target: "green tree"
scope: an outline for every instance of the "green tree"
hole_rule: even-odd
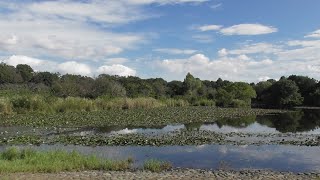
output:
[[[234,99],[243,101],[244,103],[245,101],[246,106],[250,106],[251,104],[251,99],[256,98],[256,92],[248,83],[240,82],[236,82],[231,84],[225,89],[230,93],[231,93],[234,98]]]
[[[16,67],[17,70],[20,74],[24,82],[27,82],[31,80],[33,76],[33,72],[34,72],[32,68],[28,65],[24,64],[18,64]]]
[[[0,84],[9,83],[19,83],[23,81],[21,75],[18,73],[17,72],[15,67],[14,66],[10,66],[3,63],[1,63],[0,66]]]
[[[269,104],[273,105],[271,106],[276,106],[281,108],[286,107],[291,107],[299,105],[301,105],[303,101],[303,98],[299,92],[298,93],[299,89],[295,82],[284,78],[275,83],[270,87],[270,95],[266,98],[270,98]]]
[[[232,93],[230,93],[224,89],[223,88],[219,88],[217,91],[216,99],[218,107],[219,106],[228,107],[233,102],[231,101],[235,98],[234,97]]]

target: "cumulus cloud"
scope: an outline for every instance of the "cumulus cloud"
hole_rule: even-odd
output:
[[[15,66],[19,64],[26,64],[32,67],[35,71],[39,71],[41,72],[45,71],[52,72],[58,72],[62,74],[71,74],[87,76],[93,76],[99,74],[106,74],[124,76],[135,76],[136,72],[135,70],[120,64],[105,65],[98,67],[94,67],[84,63],[80,63],[75,61],[57,62],[49,60],[44,60],[30,57],[26,56],[14,55],[0,61],[9,65]],[[109,63],[114,63],[126,60],[125,58],[114,58],[112,59],[108,59]]]
[[[199,30],[204,32],[205,31],[214,31],[219,30],[223,27],[220,25],[203,25],[205,26],[201,26],[197,28]]]
[[[120,64],[115,64],[113,65],[107,65],[101,66],[97,69],[97,73],[102,74],[118,75],[121,76],[134,76],[136,75],[136,71],[135,70]]]
[[[43,60],[26,56],[17,55],[13,55],[1,61],[3,63],[5,63],[9,65],[16,66],[19,64],[26,64],[30,66],[36,71],[45,71],[56,72],[57,63],[51,61]]]
[[[228,55],[228,50],[226,48],[222,48],[222,49],[218,51],[218,55],[220,56],[224,56]]]
[[[164,53],[177,55],[181,54],[188,55],[193,54],[197,52],[197,50],[191,49],[184,49],[168,48],[160,48],[158,49],[154,49],[153,51]]]
[[[116,33],[93,25],[96,23],[105,26],[109,26],[131,22],[142,18],[139,6],[127,6],[128,2],[116,1],[103,1],[97,0],[81,1],[59,0],[57,1],[38,1],[34,2],[28,1],[14,3],[9,1],[1,2],[1,7],[6,10],[0,12],[0,24],[1,28],[0,43],[0,50],[13,54],[22,54],[30,56],[37,56],[41,55],[46,56],[58,57],[66,59],[102,59],[108,56],[120,53],[127,49],[135,48],[139,43],[144,42],[145,36],[129,33]]]
[[[224,35],[257,35],[268,34],[273,33],[278,31],[277,28],[275,28],[271,26],[267,26],[260,24],[240,24],[224,28],[219,31]]]
[[[203,54],[197,54],[185,59],[166,59],[157,62],[157,66],[166,72],[165,74],[166,78],[171,80],[176,79],[183,79],[185,75],[189,72],[202,79],[216,80],[218,77],[225,79],[235,81],[240,81],[255,82],[272,78],[277,79],[284,75],[288,76],[294,74],[305,75],[319,79],[320,65],[320,42],[316,41],[289,41],[279,45],[277,45],[266,43],[255,43],[243,45],[238,49],[227,50],[225,47],[217,52],[219,56],[215,59],[211,59]]]
[[[320,38],[320,29],[318,30],[317,30],[305,36],[307,38]]]
[[[30,57],[26,56],[16,55],[14,55],[0,61],[9,65],[15,66],[19,64],[26,64],[33,68],[36,71],[58,72],[62,74],[74,74],[78,75],[91,76],[92,74],[91,68],[90,66],[83,63],[79,63],[74,61],[69,61],[61,63],[55,62],[56,61],[44,60]]]
[[[87,76],[93,75],[92,74],[91,68],[87,65],[82,63],[80,63],[73,61],[69,61],[67,62],[62,63],[57,66],[57,70],[63,74],[68,74],[66,73],[73,74],[79,74]]]

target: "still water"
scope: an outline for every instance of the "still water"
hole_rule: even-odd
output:
[[[320,151],[319,147],[293,146],[273,145],[251,146],[215,145],[187,146],[166,146],[162,147],[140,146],[112,146],[90,147],[67,145],[69,146],[59,145],[42,145],[40,146],[30,146],[30,148],[42,151],[55,150],[61,150],[61,149],[69,151],[75,150],[84,154],[94,154],[99,157],[103,158],[118,159],[124,159],[130,157],[134,158],[135,161],[134,166],[138,168],[142,166],[143,162],[148,159],[153,158],[171,162],[174,167],[190,168],[235,170],[248,169],[268,169],[278,171],[305,172],[320,172]],[[1,146],[0,151],[4,150],[7,147]],[[29,146],[18,146],[21,148],[25,148]]]
[[[135,133],[158,134],[171,132],[185,130],[195,131],[200,130],[204,130],[217,132],[224,133],[236,132],[251,133],[290,133],[313,134],[320,134],[320,110],[311,110],[306,109],[288,113],[258,116],[250,116],[238,118],[226,118],[218,119],[213,123],[199,123],[181,124],[169,125],[153,127],[131,127],[113,126],[94,128],[81,128],[76,130],[60,132],[62,133],[72,135],[77,135],[84,136],[97,134],[102,135],[107,135],[128,134]]]

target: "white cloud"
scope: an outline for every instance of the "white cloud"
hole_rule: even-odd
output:
[[[191,49],[184,49],[168,48],[160,48],[158,49],[154,49],[153,51],[164,53],[177,55],[181,54],[188,55],[193,54],[197,52],[197,50]]]
[[[220,50],[219,49],[218,54],[220,56],[224,56],[228,55],[228,53],[227,49],[224,48]]]
[[[197,28],[199,30],[204,32],[207,31],[216,31],[221,29],[223,27],[220,25],[203,25],[205,26],[201,26]]]
[[[146,4],[151,4],[155,3],[163,5],[166,4],[174,4],[191,3],[200,3],[210,1],[208,0],[124,0],[122,1],[127,2],[131,4],[139,4],[137,5]]]
[[[123,64],[129,61],[127,58],[109,58],[105,60],[105,64],[111,65],[114,64]]]
[[[66,73],[73,74],[78,74],[86,76],[88,76],[92,75],[92,73],[91,69],[88,65],[81,63],[80,63],[73,61],[70,61],[62,63],[57,66],[59,72],[63,74],[68,74]]]
[[[214,38],[212,36],[208,35],[196,34],[198,35],[193,35],[192,38],[194,40],[201,43],[210,43],[214,41]]]
[[[129,33],[117,33],[96,27],[92,22],[109,25],[120,24],[130,22],[135,18],[139,19],[140,9],[137,7],[126,6],[126,2],[116,1],[102,1],[98,0],[80,1],[61,0],[59,1],[42,1],[32,2],[28,1],[18,3],[2,2],[2,7],[10,10],[0,13],[0,24],[1,28],[0,43],[0,50],[12,54],[22,54],[30,56],[48,56],[59,57],[65,59],[103,59],[107,56],[121,53],[127,49],[135,48],[139,43],[144,42],[145,36]]]
[[[257,79],[260,81],[266,81],[272,78],[269,78],[271,77],[266,76],[262,76]]]
[[[320,38],[320,29],[318,30],[317,30],[305,36],[307,38]]]
[[[218,4],[211,5],[210,8],[215,10],[221,7],[222,7],[223,4],[222,3],[218,3]]]
[[[271,26],[267,26],[260,24],[239,24],[233,26],[221,29],[220,32],[224,35],[257,35],[268,34],[273,33],[278,31],[277,28],[275,28]]]
[[[0,2],[1,7],[5,10],[0,12],[0,25],[1,29],[0,42],[0,51],[10,54],[23,54],[28,56],[37,57],[43,56],[75,60],[82,59],[99,60],[104,59],[108,56],[118,54],[126,50],[136,48],[139,44],[145,42],[149,35],[144,34],[130,33],[117,33],[112,31],[112,27],[125,24],[144,19],[153,17],[153,15],[145,11],[143,7],[150,4],[158,4],[162,5],[169,4],[194,3],[201,3],[207,0],[110,0],[106,1],[102,0],[88,0],[84,1],[64,0],[59,0],[53,1],[49,0],[39,1],[11,1],[7,0]]]
[[[278,52],[282,50],[281,47],[281,46],[274,45],[269,43],[255,43],[251,44],[248,44],[244,45],[238,49],[229,50],[223,49],[227,54],[239,55],[244,54],[255,54],[259,53],[270,54]]]
[[[56,72],[57,63],[50,61],[38,59],[30,57],[18,55],[14,55],[0,61],[9,65],[16,66],[19,64],[26,64],[30,66],[36,71],[45,71]]]
[[[315,46],[316,42],[300,42],[300,44],[313,44],[313,46],[300,47],[293,49],[290,46],[288,47],[269,44],[268,45],[264,44],[257,45],[257,44],[246,45],[237,50],[237,49],[232,50],[222,49],[218,52],[219,57],[216,59],[210,59],[202,54],[198,54],[185,59],[167,59],[157,62],[157,67],[159,67],[166,72],[164,74],[167,79],[171,80],[176,79],[183,79],[188,72],[190,72],[197,77],[204,79],[215,80],[219,78],[235,81],[239,81],[256,82],[272,78],[277,79],[283,75],[287,76],[292,74],[305,75],[318,79],[320,79],[320,48]],[[266,49],[257,50],[252,48],[256,45],[261,48],[266,46]],[[248,56],[248,54],[256,55],[256,53],[261,56]]]
[[[97,73],[102,74],[118,75],[121,76],[134,76],[136,75],[136,71],[135,70],[130,68],[123,65],[117,64],[113,64],[115,65],[107,65],[101,66],[97,69]]]
[[[74,74],[87,76],[91,76],[92,74],[91,67],[85,64],[76,62],[74,61],[69,61],[61,63],[53,62],[55,61],[45,60],[39,59],[26,56],[14,55],[0,61],[9,65],[15,66],[19,64],[26,64],[33,68],[36,71],[40,71],[40,72],[44,71],[53,72],[58,72],[62,74]]]

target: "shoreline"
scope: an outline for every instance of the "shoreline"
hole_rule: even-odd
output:
[[[172,169],[174,170],[160,172],[158,173],[147,171],[91,171],[71,172],[49,173],[22,173],[0,174],[3,177],[9,179],[34,179],[38,180],[45,179],[81,179],[85,180],[94,179],[231,179],[295,179],[320,179],[320,172],[297,173],[287,172],[282,172],[267,170],[242,170],[238,171],[230,170],[214,170],[188,169]]]

